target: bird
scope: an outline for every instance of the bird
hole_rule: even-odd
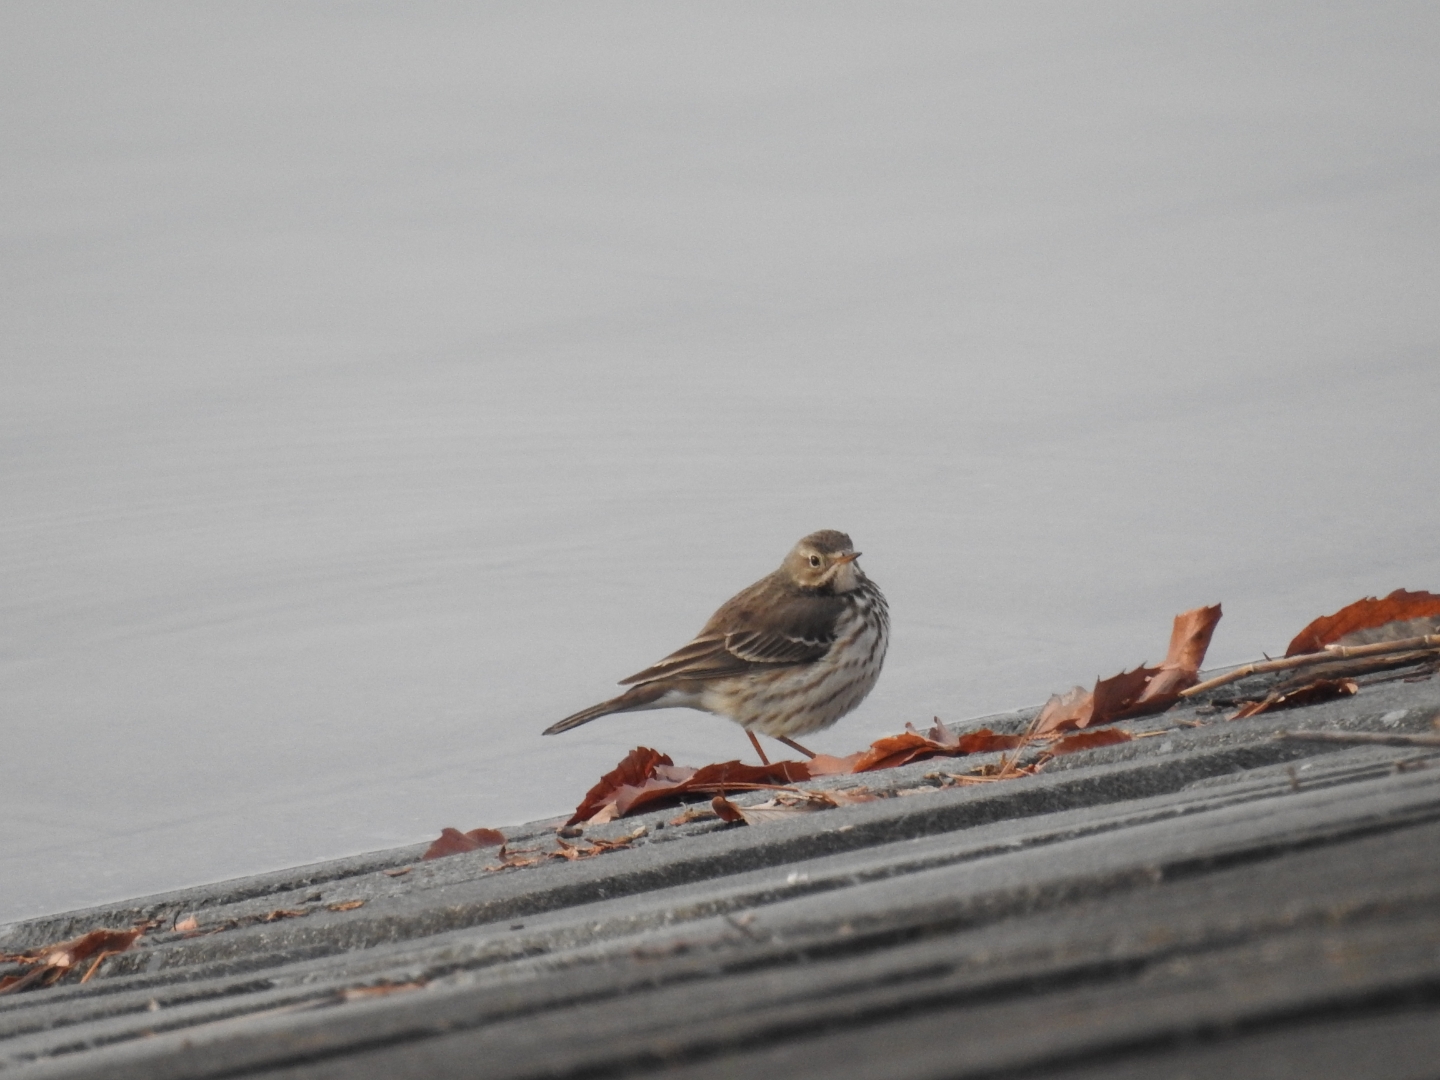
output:
[[[619,681],[630,688],[618,696],[572,714],[547,728],[542,734],[554,735],[614,713],[684,706],[726,717],[743,727],[762,763],[771,764],[755,735],[766,735],[812,758],[816,755],[793,739],[827,728],[857,707],[877,682],[889,643],[889,611],[882,590],[861,571],[850,536],[836,530],[820,530],[799,540],[776,570],[726,601],[690,642],[648,668]]]

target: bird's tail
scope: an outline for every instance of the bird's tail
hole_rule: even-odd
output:
[[[644,708],[652,704],[666,693],[667,687],[652,683],[634,686],[619,696],[575,713],[548,727],[542,734],[551,735],[566,731],[608,714]]]

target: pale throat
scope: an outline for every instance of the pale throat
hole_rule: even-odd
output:
[[[829,581],[835,593],[847,593],[858,588],[861,580],[859,572],[853,562],[837,565]]]

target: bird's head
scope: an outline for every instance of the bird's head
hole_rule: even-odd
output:
[[[786,557],[782,569],[797,586],[808,589],[830,589],[837,593],[848,592],[858,587],[863,577],[855,563],[860,553],[856,552],[848,535],[834,530],[823,530],[811,534],[800,540]]]

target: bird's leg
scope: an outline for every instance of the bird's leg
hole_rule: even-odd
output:
[[[770,763],[753,732],[747,731],[747,735],[755,749],[763,765],[768,766]]]
[[[784,736],[778,736],[776,740],[781,742],[811,759],[816,758],[816,754],[794,741]]]

